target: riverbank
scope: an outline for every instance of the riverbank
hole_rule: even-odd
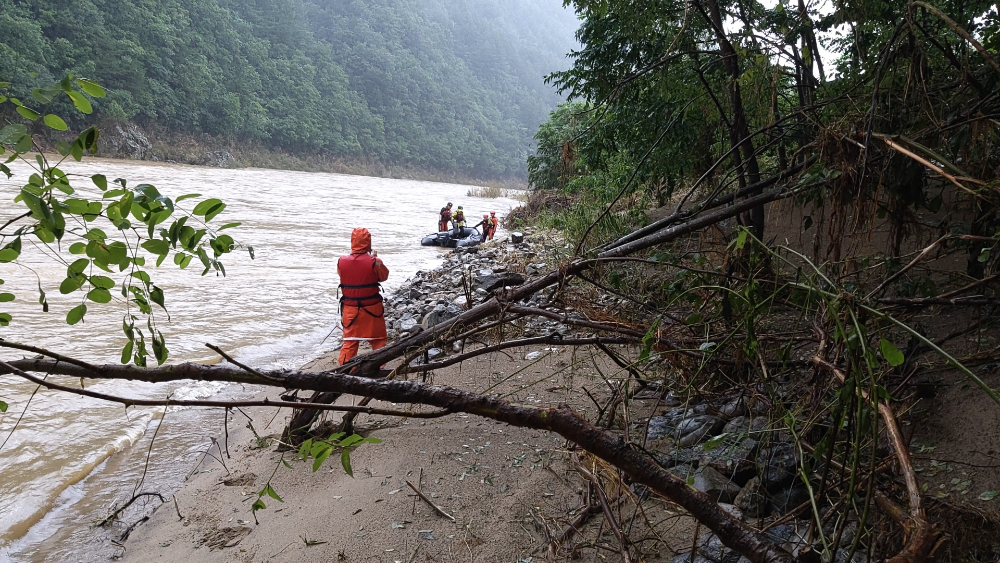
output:
[[[295,460],[294,452],[278,453],[274,448],[290,409],[256,408],[229,413],[229,437],[219,436],[220,446],[198,464],[184,487],[134,530],[123,544],[124,561],[152,560],[201,562],[246,561],[526,561],[544,557],[555,533],[563,534],[574,520],[581,529],[590,512],[580,501],[588,487],[567,456],[564,440],[554,434],[518,428],[462,414],[432,419],[361,415],[356,422],[357,431],[382,443],[364,445],[351,454],[353,477],[347,475],[335,455],[314,473],[312,461]],[[427,382],[482,393],[500,394],[515,402],[541,406],[568,404],[585,415],[597,412],[591,398],[606,396],[606,380],[622,370],[598,350],[581,349],[574,352],[542,345],[519,347],[469,360],[432,373]],[[559,240],[544,233],[527,233],[525,244],[509,245],[498,241],[448,256],[442,266],[409,279],[388,300],[388,325],[393,336],[440,322],[503,285],[515,284],[545,267],[560,251]],[[689,523],[673,514],[668,538],[673,552],[683,551]],[[545,334],[557,326],[550,321],[540,320],[520,325],[525,335]],[[283,500],[261,496],[267,508],[252,514],[251,507],[267,484]],[[318,372],[335,366],[335,354],[329,354],[304,367]],[[373,402],[378,409],[409,410],[408,406]],[[432,358],[459,351],[431,349],[427,355]],[[277,398],[277,391],[266,391],[258,397]],[[341,397],[340,403],[352,404],[358,397]],[[474,277],[475,288],[461,280]]]
[[[295,154],[275,149],[271,146],[257,143],[237,143],[232,140],[208,135],[184,135],[161,129],[147,131],[134,124],[110,123],[102,126],[99,144],[99,157],[147,162],[159,162],[221,168],[243,168],[248,167],[309,172],[322,172],[394,179],[415,180],[492,187],[507,190],[525,190],[527,186],[525,178],[479,178],[452,171],[433,170],[406,164],[390,163],[374,158],[343,158],[320,154]]]

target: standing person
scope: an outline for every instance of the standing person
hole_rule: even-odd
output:
[[[439,215],[438,232],[446,231],[449,230],[448,224],[452,219],[452,212],[451,214],[452,203],[448,201],[447,205],[440,210]]]
[[[492,241],[498,227],[498,220],[496,216],[495,211],[490,211],[490,222],[491,226],[488,238]]]
[[[483,218],[481,222],[480,222],[472,228],[474,229],[482,226],[482,232],[481,241],[484,242],[486,241],[490,231],[491,225],[492,225],[487,214],[483,214]]]
[[[371,235],[366,228],[354,228],[351,237],[351,255],[342,256],[338,261],[337,272],[340,277],[341,307],[341,321],[343,328],[343,344],[339,356],[339,364],[342,365],[358,354],[360,341],[368,341],[374,351],[385,346],[387,339],[383,302],[379,283],[388,279],[389,270],[371,249]]]
[[[466,222],[464,214],[463,206],[459,205],[457,209],[453,216],[453,224],[456,229],[460,229],[465,226]]]

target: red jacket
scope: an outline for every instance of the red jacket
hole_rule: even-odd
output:
[[[341,303],[348,306],[362,307],[381,302],[379,282],[384,281],[388,278],[389,270],[384,265],[380,259],[370,254],[371,246],[371,240],[370,235],[366,229],[355,229],[352,233],[352,254],[340,257],[337,268],[340,277]]]

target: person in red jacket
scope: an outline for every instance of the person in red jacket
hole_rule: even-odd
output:
[[[351,255],[342,256],[338,261],[337,272],[340,277],[341,309],[341,321],[343,328],[343,343],[339,356],[339,364],[343,365],[357,354],[361,341],[368,341],[374,351],[384,347],[387,340],[387,335],[382,297],[379,283],[388,279],[389,270],[371,249],[371,235],[366,228],[354,228],[351,237]]]
[[[490,231],[488,236],[489,240],[493,240],[493,238],[497,230],[499,221],[496,216],[495,211],[490,211]]]
[[[439,214],[438,231],[441,232],[450,230],[449,223],[452,222],[452,211],[451,213],[452,203],[448,202],[446,206],[442,208]]]

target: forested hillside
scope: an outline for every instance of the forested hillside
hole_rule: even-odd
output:
[[[313,0],[0,0],[0,80],[12,83],[25,98],[28,88],[58,80],[68,71],[97,81],[108,89],[108,98],[95,106],[95,115],[104,124],[129,122],[175,133],[205,134],[246,143],[262,143],[287,152],[379,161],[484,178],[522,176],[531,135],[559,100],[551,87],[543,84],[543,75],[569,66],[564,55],[574,47],[575,17],[556,0],[363,0],[328,2]]]

